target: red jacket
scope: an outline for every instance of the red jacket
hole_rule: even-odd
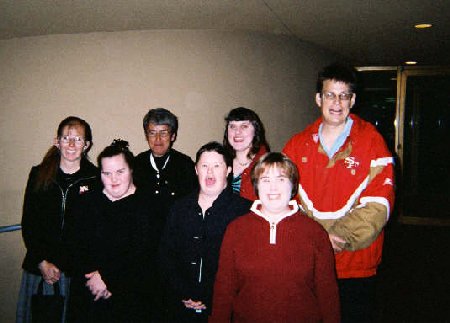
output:
[[[266,147],[265,146],[261,146],[259,150],[248,167],[244,169],[244,170],[241,175],[241,179],[240,196],[249,200],[254,201],[258,199],[258,198],[255,193],[253,187],[251,180],[251,171],[256,163],[267,151]]]
[[[350,115],[353,122],[350,134],[341,148],[330,160],[319,143],[318,128],[322,121],[321,117],[305,130],[291,138],[283,150],[296,164],[300,172],[299,199],[303,210],[311,217],[322,224],[329,234],[334,234],[343,238],[346,242],[343,252],[335,254],[338,278],[357,278],[374,276],[381,260],[383,239],[383,228],[387,221],[394,202],[393,173],[393,159],[382,137],[371,124],[354,115]]]

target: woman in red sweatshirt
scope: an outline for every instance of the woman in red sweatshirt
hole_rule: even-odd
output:
[[[269,153],[261,158],[252,171],[252,181],[259,198],[254,203],[250,213],[235,220],[228,226],[222,246],[217,277],[215,282],[211,322],[340,322],[339,298],[334,268],[333,252],[326,232],[318,223],[299,212],[297,203],[292,199],[296,194],[298,182],[298,173],[295,165],[282,153]]]

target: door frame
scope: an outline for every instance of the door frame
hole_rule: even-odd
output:
[[[450,67],[428,66],[399,66],[397,74],[397,89],[396,112],[395,127],[396,131],[395,140],[396,153],[398,157],[403,176],[404,156],[404,151],[405,109],[407,85],[408,76],[415,76],[450,75]],[[397,196],[399,197],[397,199],[400,204],[398,208],[399,214],[398,222],[405,224],[442,226],[450,226],[450,219],[417,217],[406,214],[402,204],[402,196]],[[400,183],[402,188],[404,188],[403,183]],[[402,195],[403,192],[398,192],[399,195]]]
[[[404,148],[404,133],[405,127],[404,123],[405,117],[406,89],[408,77],[415,76],[450,75],[450,66],[365,66],[354,68],[359,72],[393,71],[397,71],[397,77],[396,112],[394,124],[395,132],[395,152],[398,158],[397,159],[400,165],[399,169],[401,173],[398,185],[402,188],[396,192],[396,209],[398,213],[398,221],[403,224],[422,225],[445,226],[450,226],[450,219],[416,217],[406,214],[403,207],[402,191],[404,187],[403,182]]]

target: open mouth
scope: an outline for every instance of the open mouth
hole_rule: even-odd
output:
[[[269,200],[279,200],[281,196],[280,194],[269,194],[267,195]]]
[[[215,184],[216,183],[216,179],[214,178],[209,177],[205,179],[205,183],[207,186],[211,186]]]

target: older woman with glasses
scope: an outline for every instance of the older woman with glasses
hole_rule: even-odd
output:
[[[68,275],[72,268],[69,255],[70,235],[73,225],[73,212],[84,194],[95,189],[98,178],[98,169],[88,160],[87,153],[92,145],[92,134],[90,126],[86,121],[77,117],[72,116],[65,119],[59,124],[54,144],[48,151],[39,165],[32,168],[29,176],[24,200],[22,222],[22,233],[27,251],[23,264],[23,273],[17,309],[16,322],[31,322],[33,319],[31,311],[31,297],[37,292],[38,286],[43,279],[43,294],[53,294],[52,285],[58,283],[61,293],[67,297],[70,279]],[[65,321],[65,308],[61,316],[61,322]]]
[[[178,199],[190,193],[198,187],[194,167],[194,163],[190,157],[174,149],[173,146],[177,138],[179,125],[177,116],[167,109],[161,108],[150,109],[143,119],[143,129],[149,148],[149,150],[143,152],[136,156],[134,175],[134,181],[137,186],[147,190],[148,196],[154,196],[162,210],[160,219],[153,219],[162,227],[164,226],[168,210],[173,203]]]
[[[251,170],[260,157],[270,150],[269,145],[266,140],[264,127],[258,115],[253,110],[242,107],[238,107],[230,111],[225,119],[226,123],[226,127],[224,133],[223,143],[230,153],[233,159],[232,175],[232,187],[234,192],[239,194],[243,197],[252,201],[257,199],[252,187],[250,175]]]
[[[212,322],[339,322],[340,316],[338,291],[334,269],[333,252],[326,232],[320,225],[300,212],[296,200],[291,200],[296,194],[298,182],[298,173],[295,165],[281,153],[269,153],[261,158],[252,171],[252,181],[259,199],[254,202],[250,213],[235,220],[228,226],[222,245],[218,271],[214,288]]]

